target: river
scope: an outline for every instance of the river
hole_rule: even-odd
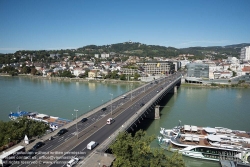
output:
[[[110,93],[113,94],[113,98],[125,93],[139,86],[139,84],[121,84],[123,83],[115,84],[109,83],[87,82],[80,82],[60,81],[41,79],[25,77],[0,77],[0,103],[1,109],[0,116],[0,120],[7,121],[9,120],[8,115],[11,112],[16,112],[19,106],[21,110],[41,113],[68,119],[72,119],[72,114],[74,114],[74,109],[77,109],[79,114],[78,116],[83,114],[111,100],[111,96]]]
[[[171,128],[178,125],[180,119],[182,124],[202,126],[211,127],[224,127],[236,130],[241,130],[250,131],[250,125],[249,127],[250,117],[250,111],[249,113],[250,106],[249,102],[250,96],[250,89],[230,88],[210,88],[184,87],[180,87],[177,93],[169,96],[169,100],[166,105],[161,112],[161,118],[158,120],[154,120],[148,128],[146,133],[149,135],[159,135],[160,127]],[[191,158],[183,156],[185,161],[186,166],[191,167],[220,167],[219,163],[210,161]],[[153,147],[158,147],[157,140],[156,140],[150,145]]]
[[[78,109],[80,114],[84,114],[90,110],[97,107],[106,102],[111,100],[110,92],[116,97],[127,92],[132,88],[140,86],[137,84],[130,85],[126,84],[120,84],[81,82],[65,82],[37,79],[32,79],[24,77],[0,77],[0,106],[1,104],[0,120],[8,121],[8,115],[10,111],[14,112],[17,111],[17,107],[20,106],[21,110],[37,112],[69,119],[72,119],[72,114],[74,114],[74,109]],[[250,114],[249,110],[250,106],[249,102],[250,96],[250,89],[230,88],[214,88],[179,87],[177,94],[168,94],[169,100],[163,108],[161,112],[161,118],[152,122],[146,131],[148,135],[159,135],[160,127],[171,128],[177,125],[180,119],[183,124],[214,127],[217,126],[241,130],[250,131],[249,123],[250,121]],[[184,157],[186,166],[191,167],[198,167],[202,166],[207,167],[218,167],[220,166],[218,162],[207,161]],[[158,147],[156,139],[151,146],[154,147]]]

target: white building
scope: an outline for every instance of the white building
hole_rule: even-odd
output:
[[[85,72],[86,71],[81,68],[75,68],[73,71],[73,76],[74,74],[77,78],[80,74],[84,74]]]
[[[228,62],[230,62],[232,64],[239,64],[241,62],[235,57],[228,57]]]
[[[243,47],[241,50],[240,58],[244,61],[249,61],[250,59],[250,46],[246,46],[248,47]]]
[[[94,56],[95,58],[99,58],[99,54],[95,54]]]
[[[179,61],[181,62],[181,68],[185,68],[186,65],[190,63],[190,61],[188,60],[183,60]]]
[[[109,56],[109,54],[103,53],[101,54],[101,58],[108,58]]]

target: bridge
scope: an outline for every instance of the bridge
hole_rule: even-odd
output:
[[[81,116],[77,119],[55,131],[39,139],[26,147],[28,151],[37,141],[42,141],[46,144],[37,150],[37,153],[33,159],[20,160],[24,163],[18,163],[10,166],[45,166],[43,167],[52,166],[66,166],[66,163],[73,157],[77,157],[81,160],[76,166],[99,166],[103,164],[101,157],[110,157],[105,152],[114,141],[119,133],[120,132],[132,130],[146,118],[156,119],[160,119],[160,108],[159,103],[167,94],[176,92],[181,83],[182,73],[177,73],[160,78],[137,88],[127,93],[126,94],[125,98],[118,97],[105,104],[99,106],[90,112]],[[100,144],[93,150],[86,149],[87,144],[91,141],[95,141]],[[67,128],[68,132],[61,136],[56,135],[58,131],[63,128]],[[107,119],[111,117],[116,121],[110,125],[106,124]],[[88,121],[81,123],[80,122],[82,118],[88,118]],[[53,136],[54,140],[47,140]]]

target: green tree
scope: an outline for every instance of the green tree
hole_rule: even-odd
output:
[[[112,149],[112,151],[116,158],[114,162],[114,167],[169,167],[184,167],[185,165],[183,160],[181,156],[178,152],[173,153],[171,157],[167,156],[162,149],[151,149],[150,147],[150,143],[156,138],[153,136],[146,136],[146,132],[145,132],[141,130],[136,133],[134,137],[133,138],[131,134],[123,132],[118,135],[116,142],[112,144],[110,148]]]
[[[120,80],[126,80],[126,76],[127,75],[124,74],[120,75]]]
[[[48,128],[49,130],[49,126],[43,122],[40,122],[36,121],[26,118],[18,118],[17,120],[11,121],[6,122],[0,121],[0,147],[7,144],[10,141],[18,141],[23,139],[26,134],[29,138],[31,138],[37,136],[39,136],[45,133]]]
[[[31,72],[29,72],[33,75],[36,75],[37,72],[36,68],[31,68]]]
[[[238,74],[234,71],[231,71],[233,72],[233,77],[234,77]]]
[[[31,68],[25,65],[23,66],[22,67],[22,68],[21,72],[25,74],[29,74],[31,72]]]
[[[137,73],[135,73],[134,76],[134,80],[139,80],[137,79],[141,76]]]

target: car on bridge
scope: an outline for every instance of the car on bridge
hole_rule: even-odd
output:
[[[66,133],[67,132],[69,131],[66,129],[62,129],[56,134],[59,136],[60,136]]]
[[[79,159],[80,158],[75,158],[77,157],[73,158],[67,163],[67,167],[71,167],[78,163]]]
[[[83,123],[87,121],[88,119],[87,118],[83,118],[80,122]]]
[[[108,118],[107,121],[108,126],[109,125],[113,123],[115,120],[112,118]]]
[[[98,144],[97,142],[93,141],[92,141],[87,145],[87,149],[90,150],[94,149]]]
[[[106,111],[106,107],[105,107],[100,110],[102,111]]]
[[[146,104],[142,103],[140,105],[141,107],[145,105]]]
[[[40,142],[36,143],[33,147],[33,150],[35,150],[43,146],[44,145],[46,144],[42,142]]]

